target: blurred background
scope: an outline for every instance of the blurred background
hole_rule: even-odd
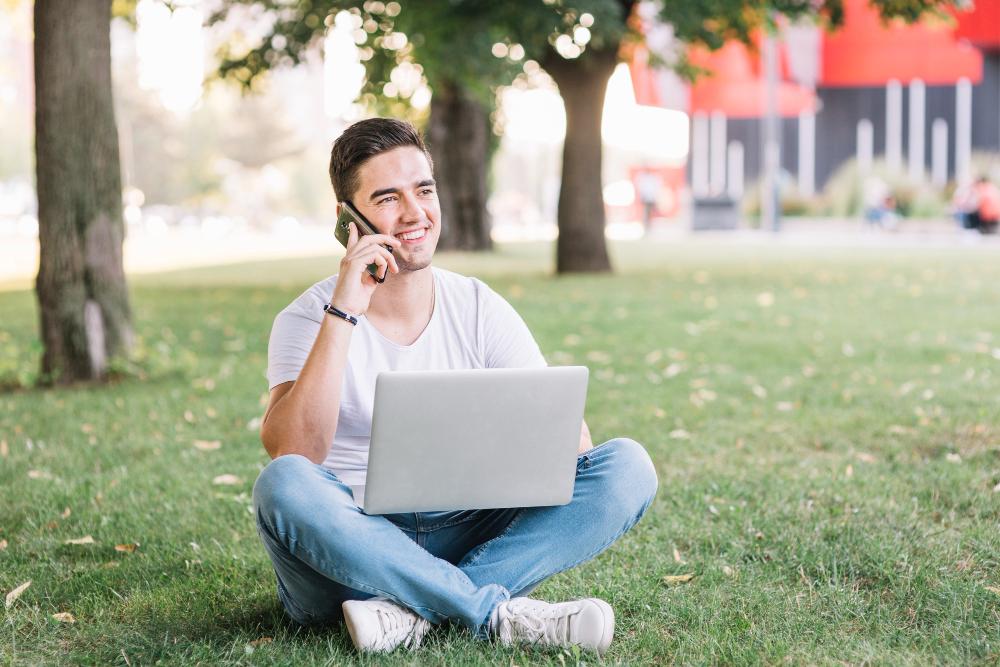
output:
[[[984,0],[909,24],[885,20],[863,0],[846,0],[842,29],[830,34],[817,25],[785,20],[771,37],[754,32],[746,43],[731,38],[717,50],[690,48],[683,64],[700,75],[693,84],[678,74],[674,29],[660,20],[656,3],[638,2],[628,26],[643,40],[625,40],[608,84],[601,121],[603,155],[601,192],[608,238],[685,235],[703,229],[815,231],[850,234],[866,230],[931,235],[935,243],[979,241],[979,234],[961,233],[978,204],[977,180],[1000,180],[1000,0]],[[369,26],[370,16],[405,17],[407,2],[369,2],[331,14],[293,66],[271,66],[219,76],[220,62],[245,56],[275,25],[256,3],[171,2],[141,0],[117,4],[111,32],[115,114],[122,167],[126,270],[148,270],[259,257],[317,253],[317,244],[328,244],[335,203],[326,168],[331,142],[353,121],[377,113],[404,115],[426,128],[434,94],[423,66],[407,53],[406,33]],[[493,241],[555,239],[567,113],[554,80],[519,42],[501,36],[488,48],[505,73],[479,97],[491,98],[486,174],[487,229]],[[37,207],[34,188],[32,1],[6,0],[0,8],[0,279],[25,281],[37,272]],[[552,45],[566,59],[577,57],[597,31],[595,15],[583,12]],[[381,81],[372,74],[372,33],[403,42]],[[290,51],[279,33],[267,45],[276,54]]]

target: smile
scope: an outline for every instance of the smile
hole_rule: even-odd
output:
[[[414,231],[396,235],[396,237],[405,242],[410,241],[414,241],[422,239],[426,236],[427,228],[422,228]]]

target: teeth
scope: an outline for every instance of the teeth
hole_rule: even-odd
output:
[[[420,238],[425,235],[426,229],[415,230],[415,231],[404,234],[397,235],[399,239],[406,240],[412,240]]]

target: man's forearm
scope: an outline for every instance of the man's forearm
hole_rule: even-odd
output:
[[[353,325],[337,318],[326,317],[300,374],[289,392],[281,397],[265,416],[261,430],[263,444],[272,458],[287,454],[300,454],[319,464],[325,459],[337,428],[341,390]]]

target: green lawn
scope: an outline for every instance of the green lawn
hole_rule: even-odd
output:
[[[544,584],[536,595],[551,600],[596,594],[612,603],[617,613],[616,639],[604,661],[611,663],[996,664],[1000,652],[1000,251],[981,248],[936,250],[734,247],[717,249],[701,244],[618,244],[615,276],[550,277],[550,247],[507,246],[491,257],[441,256],[441,266],[482,276],[522,313],[552,364],[587,364],[591,370],[587,417],[596,442],[626,434],[646,444],[660,473],[660,494],[642,523],[600,558]],[[13,389],[0,394],[0,596],[31,580],[31,585],[2,613],[0,664],[333,664],[359,662],[344,631],[303,632],[285,620],[275,595],[273,576],[251,520],[249,492],[266,458],[255,431],[265,396],[266,343],[273,315],[310,284],[336,270],[336,259],[309,259],[185,271],[133,279],[138,359],[112,387],[49,390]],[[471,641],[454,629],[435,633],[418,653],[398,652],[383,661],[390,664],[561,664],[597,658],[561,651],[511,650]],[[0,380],[7,388],[32,380],[39,353],[32,294],[0,292]],[[663,577],[691,573],[692,581],[672,584]],[[239,478],[232,486],[212,482],[223,474]],[[70,612],[75,624],[52,618]],[[93,544],[67,543],[90,535]]]

